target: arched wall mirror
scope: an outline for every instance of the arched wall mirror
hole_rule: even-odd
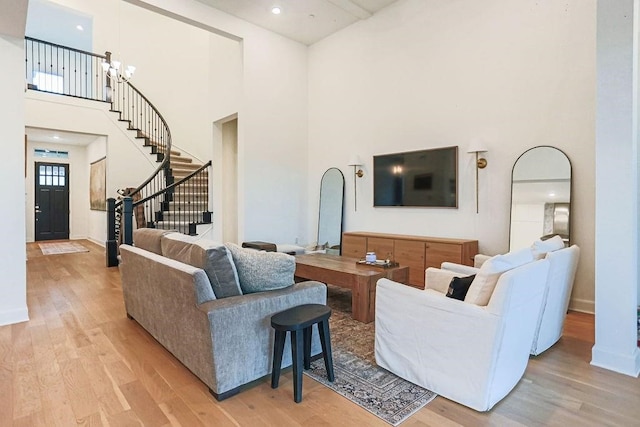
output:
[[[326,248],[340,253],[342,233],[343,221],[344,189],[345,185],[344,177],[341,171],[336,168],[329,168],[323,175],[321,181],[320,194],[318,232],[317,245],[326,245]]]
[[[515,250],[529,246],[537,239],[549,237],[556,234],[560,235],[568,246],[570,242],[571,178],[572,171],[570,161],[564,152],[554,147],[548,146],[538,146],[525,151],[515,162],[512,172],[511,216],[510,227],[510,250]]]

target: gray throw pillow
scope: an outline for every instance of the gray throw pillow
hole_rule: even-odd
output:
[[[244,294],[285,288],[294,285],[295,257],[282,253],[261,251],[250,249],[246,249],[232,243],[226,243],[225,245],[231,253],[238,272],[241,287]]]
[[[203,269],[208,277],[216,298],[223,298],[232,296],[243,295],[239,283],[238,274],[231,255],[227,250],[225,246],[208,240],[186,235],[179,233],[172,233],[162,237],[162,255],[169,258]]]
[[[161,237],[167,234],[176,232],[172,230],[168,230],[151,228],[141,228],[133,231],[133,238],[134,246],[152,252],[161,256]]]

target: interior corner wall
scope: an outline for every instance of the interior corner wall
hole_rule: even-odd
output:
[[[3,156],[6,160],[0,172],[0,179],[3,197],[6,203],[10,205],[3,213],[3,220],[6,225],[0,250],[0,270],[2,274],[0,280],[0,325],[10,324],[28,320],[28,312],[26,296],[26,258],[24,206],[25,200],[25,147],[24,122],[24,40],[7,36],[0,36],[0,54],[3,70],[0,82],[0,92],[3,98],[0,104],[0,138],[3,142]]]
[[[509,249],[511,169],[520,154],[534,146],[551,145],[567,153],[573,168],[572,241],[581,246],[581,257],[572,299],[572,308],[594,312],[594,185],[596,0],[577,0],[544,2],[417,0],[405,0],[394,3],[371,17],[326,38],[309,48],[309,175],[308,192],[311,201],[318,199],[321,174],[331,166],[340,168],[346,176],[345,231],[359,230],[478,239],[481,253],[503,253]],[[459,146],[458,209],[373,207],[373,155],[446,146]],[[479,172],[479,211],[476,215],[474,157],[465,151],[473,137],[486,140],[488,166]],[[357,178],[357,213],[354,209],[354,178],[348,159],[357,153],[364,162],[364,178]],[[311,210],[309,224],[318,220]]]

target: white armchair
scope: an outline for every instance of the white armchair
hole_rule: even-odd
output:
[[[560,236],[543,242],[537,241],[531,246],[535,256],[546,258],[550,263],[550,268],[547,280],[547,288],[539,318],[535,336],[530,353],[532,355],[538,355],[545,351],[558,341],[562,335],[563,327],[570,300],[579,258],[580,250],[576,244],[565,249]],[[460,274],[469,275],[476,274],[479,270],[478,268],[452,263],[442,263],[442,269]]]
[[[489,410],[510,392],[520,379],[526,368],[544,294],[549,261],[541,260],[522,265],[499,275],[495,288],[486,307],[446,297],[443,292],[454,273],[430,268],[426,276],[432,283],[423,291],[385,279],[379,279],[376,292],[375,339],[375,355],[378,365],[409,381],[431,390],[447,398],[479,411]]]

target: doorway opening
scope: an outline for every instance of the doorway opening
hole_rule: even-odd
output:
[[[69,239],[69,164],[35,162],[35,237],[35,241],[50,240]]]

